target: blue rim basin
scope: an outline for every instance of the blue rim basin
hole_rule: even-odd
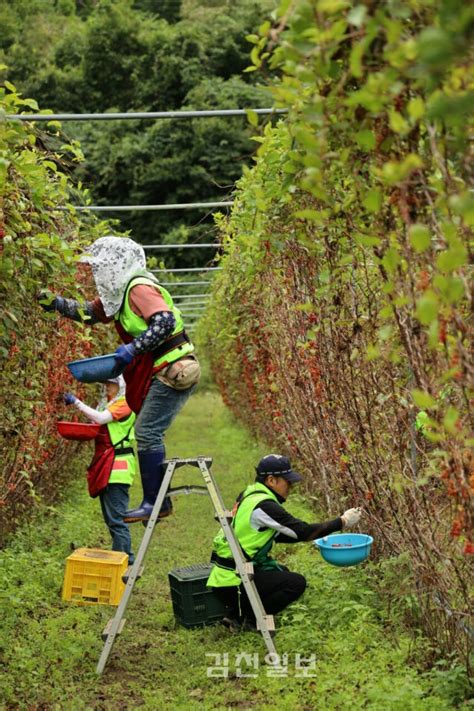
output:
[[[330,535],[314,540],[314,544],[319,550],[324,560],[333,565],[343,567],[357,565],[367,559],[370,553],[373,538],[366,534],[347,533],[349,534],[336,534]]]
[[[73,361],[68,363],[68,367],[73,376],[79,381],[84,383],[103,382],[110,378],[118,377],[123,371],[123,367],[119,366],[115,358],[115,354],[108,354],[106,355]]]

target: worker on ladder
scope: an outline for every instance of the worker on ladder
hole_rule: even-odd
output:
[[[293,485],[303,478],[291,468],[290,459],[280,455],[270,454],[261,459],[256,469],[256,483],[249,486],[239,495],[232,511],[232,525],[245,557],[254,567],[254,582],[266,613],[275,615],[301,596],[306,588],[306,581],[303,575],[290,571],[268,555],[273,543],[293,543],[313,540],[358,523],[361,515],[360,509],[351,508],[341,516],[327,522],[309,524],[292,516],[282,507]],[[228,611],[224,622],[230,626],[255,627],[255,616],[236,568],[229,545],[222,529],[215,538],[211,560],[213,565],[207,584],[225,605]]]
[[[193,391],[200,377],[200,366],[194,354],[194,347],[186,333],[180,310],[175,306],[169,293],[146,268],[146,259],[143,247],[129,238],[106,236],[95,241],[80,259],[81,263],[90,265],[98,294],[94,300],[81,304],[73,299],[40,294],[40,304],[46,311],[57,311],[63,316],[92,325],[113,322],[123,342],[115,352],[118,371],[123,373],[127,385],[126,401],[137,415],[135,430],[143,492],[143,501],[136,509],[126,512],[125,522],[144,521],[149,519],[163,478],[165,457],[164,434]],[[166,496],[159,517],[168,516],[172,510],[171,499]]]

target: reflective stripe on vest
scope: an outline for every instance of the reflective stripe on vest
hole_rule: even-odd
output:
[[[236,536],[248,560],[253,560],[262,549],[268,546],[267,552],[271,549],[273,538],[277,535],[277,531],[273,529],[267,529],[260,531],[253,528],[250,523],[251,514],[261,501],[272,500],[279,503],[275,494],[261,483],[256,483],[246,488],[232,523]],[[218,564],[214,564],[207,582],[208,587],[224,587],[240,585],[241,579],[235,571],[223,567]],[[215,553],[222,558],[232,559],[232,552],[223,532],[222,528],[214,539],[213,545]]]
[[[117,420],[107,423],[107,427],[112,444],[117,446],[115,453],[115,457],[110,478],[108,483],[119,483],[131,485],[137,468],[136,461],[136,457],[133,451],[133,443],[135,439],[134,429],[135,413],[131,413],[129,416],[121,420]],[[120,454],[123,449],[126,453]],[[126,398],[123,398],[124,403]]]
[[[134,286],[141,285],[153,286],[161,295],[175,318],[176,324],[171,336],[173,336],[183,331],[184,325],[180,310],[174,304],[171,296],[167,290],[147,277],[140,276],[132,279],[129,283],[126,289],[123,303],[119,311],[114,318],[117,319],[128,334],[135,338],[141,335],[149,327],[144,319],[133,311],[129,303],[129,292]],[[167,363],[171,363],[194,351],[194,347],[191,343],[185,342],[154,361],[154,367],[156,368]]]

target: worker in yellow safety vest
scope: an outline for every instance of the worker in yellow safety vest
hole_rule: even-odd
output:
[[[147,269],[143,247],[129,238],[109,236],[97,239],[80,259],[81,263],[90,265],[98,294],[96,298],[83,304],[60,296],[40,294],[40,304],[46,311],[57,311],[63,316],[92,325],[101,322],[105,323],[114,322],[123,343],[114,351],[118,370],[123,373],[127,385],[126,398],[130,407],[137,415],[135,430],[143,492],[143,500],[137,508],[126,512],[125,521],[145,521],[149,518],[164,476],[165,464],[164,434],[193,391],[200,377],[200,368],[194,352],[194,347],[186,333],[180,310],[174,304],[170,294]],[[171,499],[166,497],[160,511],[160,518],[169,515],[172,510]]]
[[[232,512],[233,516],[232,525],[245,557],[254,567],[254,581],[266,614],[276,614],[302,595],[306,587],[306,581],[303,575],[290,571],[268,555],[274,543],[293,543],[313,540],[358,523],[361,515],[360,508],[351,508],[341,516],[327,522],[309,524],[291,515],[283,506],[293,485],[302,479],[301,475],[292,469],[289,458],[271,453],[261,459],[256,469],[256,482],[250,485],[238,496]],[[231,550],[222,529],[215,538],[211,558],[213,565],[207,584],[227,607],[227,614],[223,621],[231,626],[254,627],[255,619],[251,606],[236,569]]]
[[[95,438],[95,450],[93,459],[88,468],[87,477],[89,493],[92,498],[99,497],[104,520],[109,530],[112,540],[112,550],[128,553],[130,565],[134,560],[131,545],[131,538],[128,526],[123,519],[129,503],[129,489],[132,484],[136,471],[136,456],[134,446],[135,437],[134,432],[135,415],[131,410],[125,399],[125,383],[122,375],[104,382],[104,396],[98,404],[96,409],[89,406],[70,392],[64,394],[64,402],[68,405],[73,405],[89,419],[100,426],[99,432]]]

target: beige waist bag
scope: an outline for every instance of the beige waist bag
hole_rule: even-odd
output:
[[[174,362],[166,368],[158,372],[157,379],[174,389],[181,390],[187,389],[199,382],[201,371],[200,364],[195,356],[190,355]]]

